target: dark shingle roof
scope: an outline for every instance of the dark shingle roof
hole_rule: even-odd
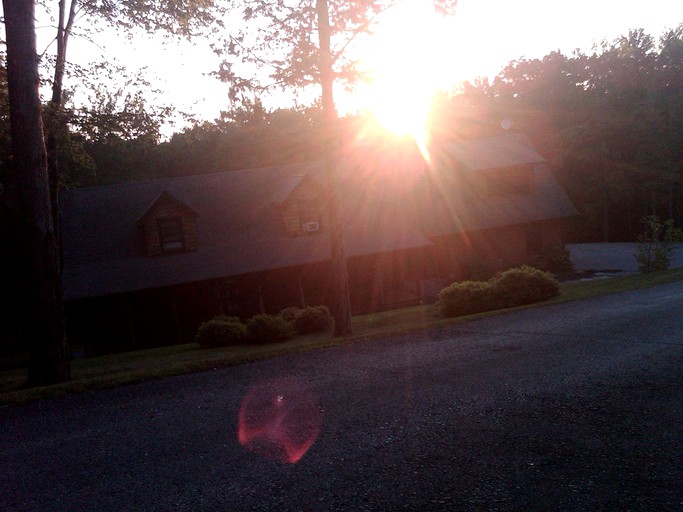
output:
[[[136,223],[140,227],[147,217],[152,214],[155,208],[160,202],[167,202],[173,204],[179,210],[184,212],[190,219],[196,219],[198,213],[191,208],[190,208],[181,201],[180,201],[164,190],[157,197],[153,202],[137,220]]]
[[[517,133],[512,133],[501,136],[456,141],[446,146],[445,151],[453,158],[467,168],[474,171],[478,170],[510,167],[527,164],[538,164],[546,161],[544,157],[538,154],[525,135]]]
[[[433,206],[422,207],[419,214],[419,224],[423,233],[429,237],[448,235],[455,233],[481,230],[504,226],[564,218],[576,215],[577,211],[546,164],[534,165],[530,180],[529,191],[500,194],[481,195],[462,185],[460,180],[436,176],[431,178],[435,183],[425,193],[428,198],[426,202]]]
[[[66,191],[62,195],[64,262],[64,291],[66,300],[176,284],[330,260],[330,244],[327,232],[295,237],[287,236],[274,206],[281,203],[306,176],[322,181],[322,166],[319,162],[296,165],[231,172]],[[354,256],[431,245],[409,222],[409,218],[389,204],[362,199],[351,202],[349,180],[342,180],[340,187],[346,203],[345,235],[348,256]],[[198,251],[149,258],[142,252],[142,235],[135,223],[163,191],[197,213],[197,227]],[[353,220],[361,215],[363,222]]]

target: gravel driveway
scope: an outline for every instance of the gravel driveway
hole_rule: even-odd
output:
[[[191,375],[0,409],[0,511],[318,511],[343,510],[544,511],[682,511],[683,500],[683,282],[651,289],[519,311],[422,333],[364,342]]]

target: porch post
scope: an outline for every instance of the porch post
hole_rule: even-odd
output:
[[[301,270],[299,268],[298,277],[298,284],[300,296],[301,303],[301,307],[304,308],[306,307],[306,303],[303,285],[302,278]]]
[[[221,294],[220,285],[219,280],[214,280],[214,287],[216,299],[218,303],[218,308],[220,312],[221,313],[219,314],[226,315],[225,311]]]
[[[180,323],[178,312],[177,303],[174,291],[170,289],[170,296],[171,300],[172,312],[175,328],[176,334],[176,340],[178,344],[182,343],[182,339]]]
[[[131,293],[129,292],[125,294],[126,311],[126,315],[131,346],[132,347],[137,347],[137,342],[134,325],[133,317],[131,305]]]
[[[258,295],[259,301],[259,309],[261,314],[265,314],[265,308],[262,290],[262,275],[259,275]]]
[[[377,277],[379,293],[380,305],[381,309],[384,309],[385,301],[384,295],[383,282],[381,268],[377,268]]]

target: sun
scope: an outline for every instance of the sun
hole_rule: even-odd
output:
[[[388,73],[372,84],[369,104],[367,109],[371,115],[383,129],[401,136],[408,135],[412,137],[419,143],[424,142],[427,135],[426,131],[432,98],[435,92],[430,83],[417,80],[408,80],[403,76],[396,74]]]
[[[360,66],[370,79],[361,94],[362,109],[371,114],[383,129],[399,135],[410,135],[421,147],[426,145],[428,120],[432,99],[438,90],[447,86],[445,71],[449,65],[447,53],[448,24],[443,15],[436,13],[429,2],[414,0],[400,3],[388,10],[379,20],[375,31],[368,41],[367,48],[360,60]]]

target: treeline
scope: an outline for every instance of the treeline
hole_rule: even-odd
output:
[[[308,161],[319,157],[318,114],[316,109],[284,109],[267,112],[258,102],[223,114],[220,120],[193,125],[174,135],[165,141],[159,141],[159,127],[139,133],[136,137],[126,137],[121,129],[99,129],[94,133],[71,133],[72,144],[64,146],[68,151],[76,141],[78,150],[86,158],[68,158],[68,165],[60,168],[67,186],[92,186],[163,177],[175,177],[265,166],[300,161]],[[109,120],[114,124],[121,120],[113,117]]]
[[[527,133],[541,153],[552,160],[556,174],[582,215],[572,222],[568,238],[572,241],[633,241],[642,230],[640,219],[651,213],[683,223],[683,24],[656,39],[639,29],[586,53],[578,52],[568,56],[555,51],[541,59],[524,59],[510,63],[495,79],[464,84],[456,93],[442,95],[436,102],[432,122],[434,152],[444,140],[498,134],[507,129]],[[174,177],[313,160],[320,157],[320,113],[318,108],[267,110],[257,101],[224,113],[219,120],[194,125],[162,141],[160,132],[165,112],[151,112],[141,95],[99,94],[88,108],[62,110],[53,121],[46,111],[48,129],[59,130],[59,168],[63,187],[95,186],[163,177]],[[0,87],[0,184],[11,188],[11,175],[8,171],[9,145],[5,87]],[[337,134],[340,144],[351,143],[358,134],[359,119],[341,119]],[[10,197],[7,193],[0,195],[0,203]]]
[[[524,59],[511,63],[493,80],[467,84],[459,95],[443,100],[448,108],[440,107],[439,132],[443,137],[453,126],[459,126],[459,136],[478,135],[501,130],[500,123],[504,120],[511,122],[512,129],[528,134],[542,154],[552,160],[557,175],[582,215],[572,223],[569,235],[572,241],[632,241],[643,229],[641,219],[648,214],[673,219],[679,227],[683,222],[683,24],[676,29],[666,32],[657,40],[640,30],[634,30],[612,42],[604,43],[591,54],[577,52],[569,57],[556,51],[540,59]]]

